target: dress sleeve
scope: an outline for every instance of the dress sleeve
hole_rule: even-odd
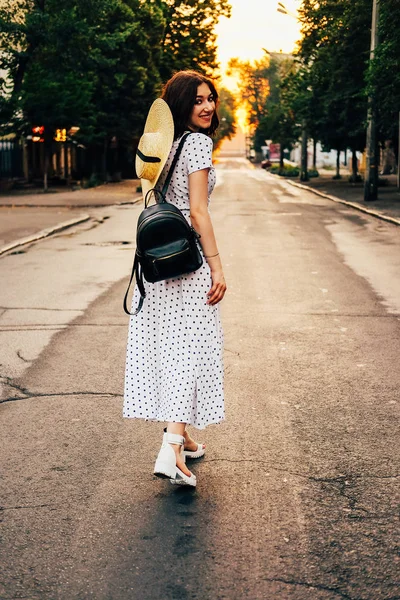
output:
[[[209,137],[201,133],[195,133],[188,136],[185,144],[186,150],[188,174],[204,169],[212,167],[212,156],[213,142]]]

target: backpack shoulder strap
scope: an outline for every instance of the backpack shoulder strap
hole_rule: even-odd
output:
[[[130,279],[126,293],[124,298],[123,307],[126,314],[131,315],[137,315],[140,311],[143,305],[144,299],[146,295],[143,280],[143,276],[142,272],[136,251]],[[141,296],[139,301],[138,306],[134,313],[131,313],[128,308],[127,303],[129,290],[133,279],[135,275],[136,277],[137,285]]]
[[[143,305],[144,299],[146,296],[143,280],[143,275],[139,259],[135,251],[135,256],[130,279],[124,299],[123,306],[125,313],[129,315],[137,315],[140,311]],[[183,135],[181,139],[169,171],[161,193],[162,197],[165,197],[170,182],[177,162],[183,147],[186,139],[190,134],[190,132]],[[137,285],[141,296],[137,307],[134,313],[130,312],[127,305],[129,291],[134,277],[136,277]]]
[[[188,132],[183,135],[181,139],[170,168],[161,192],[162,196],[165,197],[176,165],[187,137],[191,134]]]

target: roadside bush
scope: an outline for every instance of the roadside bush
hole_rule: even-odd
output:
[[[285,177],[295,177],[299,176],[299,171],[298,167],[296,167],[289,165],[285,165],[283,169],[282,170],[278,164],[275,165],[272,165],[269,170],[272,174],[276,174]]]
[[[308,171],[308,175],[310,178],[319,177],[319,173],[318,170],[314,169],[309,169]]]

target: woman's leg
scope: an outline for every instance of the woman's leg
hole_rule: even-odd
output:
[[[181,453],[182,446],[175,444],[170,444],[174,450],[176,454],[176,464],[179,469],[186,475],[190,477],[192,472],[187,468]],[[185,434],[186,423],[167,422],[167,432],[170,433],[182,436],[186,435]]]
[[[194,441],[189,434],[186,429],[182,435],[185,437],[184,450],[190,451],[194,452],[198,450],[198,446],[197,442]],[[202,444],[202,448],[205,449],[205,444]]]

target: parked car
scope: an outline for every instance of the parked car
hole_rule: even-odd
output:
[[[262,160],[260,164],[261,168],[266,169],[272,166],[272,162],[268,159]]]

